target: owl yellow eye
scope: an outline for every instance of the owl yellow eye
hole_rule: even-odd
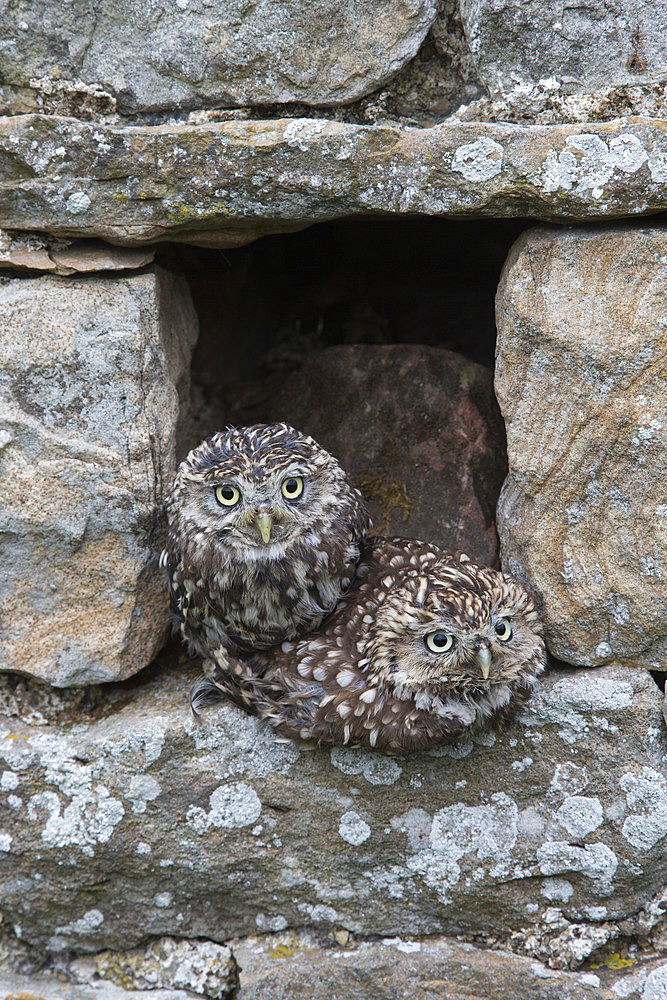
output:
[[[425,636],[425,644],[429,650],[435,653],[442,653],[451,650],[454,643],[454,635],[441,631],[435,631]]]
[[[287,479],[282,483],[281,490],[284,497],[289,500],[293,500],[299,497],[303,490],[303,481],[302,477],[295,476]]]
[[[240,492],[236,487],[226,484],[216,487],[215,494],[217,501],[224,506],[231,507],[237,504],[240,498]]]
[[[512,637],[512,629],[509,621],[502,619],[495,624],[495,631],[500,641],[505,642],[509,641]]]

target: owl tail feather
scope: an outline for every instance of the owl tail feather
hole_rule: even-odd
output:
[[[199,711],[216,706],[225,700],[225,695],[221,689],[208,678],[202,677],[193,685],[190,694],[190,704],[191,710],[196,719],[200,719],[201,715]]]
[[[195,718],[200,719],[200,710],[209,708],[225,702],[232,703],[247,713],[253,715],[258,715],[257,697],[254,691],[254,683],[257,679],[256,671],[261,671],[263,665],[260,658],[254,657],[244,661],[234,656],[223,646],[212,652],[203,662],[204,676],[195,683],[190,693],[190,706]]]

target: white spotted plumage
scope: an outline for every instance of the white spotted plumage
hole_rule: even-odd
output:
[[[182,636],[193,652],[205,658],[216,648],[219,668],[226,650],[230,655],[269,647],[296,638],[316,628],[334,608],[354,577],[356,564],[370,523],[363,500],[335,459],[308,436],[283,423],[226,429],[194,448],[179,467],[167,505],[169,528],[167,544],[160,560],[167,575],[173,608]]]
[[[369,747],[389,753],[405,753],[452,742],[477,726],[497,727],[509,720],[529,697],[537,676],[544,670],[546,656],[540,620],[526,591],[510,577],[447,554],[430,544],[410,540],[380,537],[368,540],[358,567],[357,580],[318,632],[274,650],[252,654],[244,665],[237,701],[261,717],[279,736],[312,743],[335,743]],[[215,667],[208,685],[216,687]],[[434,644],[438,636],[444,651]]]

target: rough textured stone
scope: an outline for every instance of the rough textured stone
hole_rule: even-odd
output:
[[[480,79],[493,97],[524,91],[539,82],[553,80],[564,93],[585,93],[613,84],[664,83],[667,72],[667,52],[665,48],[667,29],[667,10],[662,0],[586,0],[585,4],[574,4],[561,0],[546,4],[538,0],[528,0],[519,4],[508,0],[461,0],[461,16]]]
[[[204,0],[181,0],[167,9],[134,1],[107,5],[93,12],[84,0],[66,4],[14,5],[4,12],[0,64],[2,113],[34,109],[42,92],[48,93],[62,81],[77,89],[81,84],[111,95],[122,113],[219,105],[228,107],[300,101],[317,106],[349,102],[378,87],[414,56],[436,17],[436,0],[379,0],[370,7],[362,2],[341,5],[322,1],[297,7],[281,0],[263,0],[250,4],[237,0],[225,0],[213,6]]]
[[[373,942],[353,943],[342,948],[323,948],[305,935],[286,934],[234,942],[234,955],[242,969],[239,1000],[274,1000],[278,997],[300,1000],[452,1000],[527,1000],[534,997],[541,1000],[613,1000],[636,993],[620,993],[613,988],[629,986],[631,976],[610,974],[606,968],[599,973],[572,973],[555,971],[529,959],[504,952],[483,950],[447,939],[405,940],[400,937]],[[644,982],[648,975],[667,977],[667,965],[643,970]]]
[[[512,1000],[617,1000],[621,996],[641,1000],[661,1000],[667,980],[667,966],[660,959],[619,961],[612,956],[587,971],[574,973],[553,970],[535,960],[502,951],[476,949],[473,945],[439,937],[420,939],[396,937],[357,942],[344,930],[319,940],[309,932],[292,931],[231,941],[233,952],[206,940],[169,942],[169,963],[154,960],[165,946],[165,939],[133,952],[107,952],[70,961],[60,956],[55,975],[52,968],[18,973],[0,959],[0,997],[7,1000],[141,1000],[149,994],[151,1000],[183,1000],[202,995],[214,1000],[346,1000]],[[161,982],[188,981],[187,991]],[[135,974],[147,961],[147,978]],[[213,956],[221,956],[220,967]],[[170,959],[177,955],[180,965]]]
[[[551,77],[539,81],[535,84],[518,87],[508,94],[494,98],[486,96],[476,98],[456,109],[455,118],[461,121],[490,121],[562,126],[566,122],[587,123],[609,121],[625,117],[633,117],[663,119],[667,118],[667,93],[663,83],[639,85],[619,84],[601,87],[589,93],[565,93],[558,79]]]
[[[343,928],[361,935],[465,934],[502,941],[524,930],[524,948],[554,964],[577,963],[610,938],[662,889],[666,881],[667,787],[664,770],[667,736],[661,721],[661,693],[647,672],[619,667],[550,673],[518,723],[497,738],[489,735],[429,754],[395,759],[343,748],[309,751],[267,741],[251,718],[224,707],[197,726],[188,715],[185,698],[193,673],[176,664],[81,720],[39,726],[9,716],[0,722],[0,909],[6,925],[16,929],[22,940],[55,953],[127,949],[161,934],[228,942],[230,937],[311,925],[322,933]]]
[[[266,233],[292,231],[322,220],[357,215],[520,216],[548,219],[582,219],[654,212],[667,208],[667,131],[663,122],[646,119],[621,119],[605,124],[526,127],[508,124],[446,123],[422,130],[361,126],[316,119],[227,122],[207,125],[111,126],[41,115],[0,119],[0,175],[3,185],[0,227],[44,231],[63,236],[98,236],[115,243],[138,244],[167,239],[220,247],[244,244]]]
[[[97,978],[110,981],[126,989],[152,990],[156,988],[185,989],[188,993],[216,1000],[230,1000],[236,995],[239,984],[238,968],[229,948],[210,941],[187,941],[162,937],[145,948],[126,952],[108,951],[73,961],[70,967],[71,974],[80,981],[89,982]]]
[[[667,476],[667,361],[664,350],[666,329],[667,261],[664,230],[619,228],[593,231],[532,230],[521,236],[508,257],[497,294],[498,333],[496,391],[506,423],[510,471],[497,508],[503,567],[521,579],[539,602],[550,652],[569,663],[592,665],[612,660],[662,670],[667,662],[667,577],[662,563],[667,543],[667,508],[662,487]]]
[[[271,405],[271,419],[284,419],[310,434],[336,456],[368,500],[375,532],[428,539],[450,550],[464,551],[483,564],[492,564],[498,557],[498,544],[495,526],[495,506],[506,470],[504,429],[493,392],[493,374],[487,369],[449,351],[415,344],[338,346],[317,353],[290,377]]]
[[[57,685],[86,684],[125,678],[149,663],[164,640],[167,629],[167,597],[156,563],[163,482],[174,473],[180,399],[189,386],[189,360],[198,327],[185,282],[157,268],[145,274],[119,278],[41,278],[5,280],[0,286],[0,525],[3,538],[0,584],[0,668],[37,676]]]
[[[155,988],[148,993],[144,990],[126,989],[111,982],[99,981],[79,984],[52,972],[25,974],[0,970],[0,999],[5,1000],[193,1000],[193,993],[183,990]]]
[[[116,271],[142,268],[152,262],[155,255],[153,249],[133,249],[110,246],[98,240],[65,240],[32,234],[8,233],[0,230],[0,267],[19,273],[53,273],[64,276],[80,273],[91,273],[103,271]]]

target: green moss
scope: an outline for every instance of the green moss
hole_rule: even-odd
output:
[[[173,204],[170,209],[167,217],[169,222],[173,224],[179,224],[195,219],[201,219],[215,217],[221,214],[228,215],[230,211],[224,206],[217,202],[214,204],[210,198],[204,198],[200,204],[196,206],[191,206],[181,202]]]

